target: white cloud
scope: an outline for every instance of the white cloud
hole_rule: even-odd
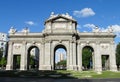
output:
[[[17,32],[24,32],[26,29],[29,33],[30,32],[29,28],[25,27],[27,28],[24,28],[21,30]]]
[[[117,37],[120,37],[120,25],[119,25],[115,24],[117,25],[108,26],[108,28],[112,28],[115,33],[116,33]]]
[[[112,28],[114,32],[120,33],[120,25],[119,25],[115,24],[117,25],[108,26],[108,28]]]
[[[85,27],[94,29],[96,26],[93,24],[86,24],[82,26]]]
[[[100,32],[106,32],[111,28],[113,31],[117,36],[118,37],[120,37],[120,25],[116,25],[118,24],[115,25],[107,26],[107,28],[102,27],[98,27]],[[93,32],[96,26],[93,24],[86,24],[82,26],[84,27],[91,28]]]
[[[25,23],[32,26],[33,25],[34,25],[36,24],[32,21],[26,21]]]
[[[101,27],[99,28],[101,32],[107,32],[108,30],[108,28],[105,28]]]
[[[120,34],[120,25],[115,24],[117,25],[112,25],[107,27],[106,29],[104,28],[100,28],[102,32],[107,32],[110,27],[112,29],[114,33],[119,34]]]
[[[77,10],[73,11],[73,15],[79,18],[81,17],[85,17],[94,16],[95,14],[95,12],[90,8],[85,8],[79,11]]]
[[[101,28],[99,29],[103,32],[107,32],[109,28],[110,30],[110,27],[117,36],[118,37],[120,37],[120,25],[115,24],[117,25],[113,25],[106,27],[108,28]]]
[[[99,31],[103,32],[107,32],[109,28],[110,27],[105,28],[101,27],[99,27],[93,24],[86,24],[82,26],[85,27],[93,29],[91,30],[94,31],[96,27],[100,30]]]

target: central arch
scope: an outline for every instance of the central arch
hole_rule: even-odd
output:
[[[30,70],[38,70],[39,66],[39,55],[40,51],[38,47],[36,46],[31,46],[30,48],[29,46],[27,53],[28,51],[27,58],[27,69]]]
[[[57,45],[54,49],[54,70],[66,70],[67,66],[67,50],[65,46],[61,44]]]

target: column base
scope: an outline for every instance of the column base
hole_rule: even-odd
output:
[[[67,68],[67,70],[73,70],[77,71],[78,70],[78,66],[74,65],[69,65]]]
[[[52,70],[52,69],[51,65],[40,65],[39,68],[39,70]]]
[[[83,70],[81,66],[78,66],[78,71],[82,71]]]
[[[110,67],[110,71],[115,71],[116,73],[117,69],[117,66],[115,65],[113,65]]]
[[[13,70],[13,67],[10,65],[6,65],[6,70]]]
[[[102,71],[102,67],[100,66],[95,66],[95,71],[97,72],[101,72]]]
[[[27,66],[23,65],[21,65],[20,68],[20,70],[27,70]]]

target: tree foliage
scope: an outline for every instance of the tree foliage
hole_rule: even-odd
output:
[[[61,60],[61,61],[57,63],[57,65],[61,65],[66,66],[66,60]]]
[[[32,54],[30,57],[30,65],[32,65],[33,67],[34,63],[34,56]]]
[[[84,48],[82,52],[82,65],[86,68],[90,65],[90,61],[92,61],[92,52],[90,48]]]
[[[116,50],[116,62],[118,68],[120,64],[120,41],[117,45]]]
[[[102,67],[105,67],[106,56],[102,56]]]
[[[0,48],[0,60],[2,58],[3,54],[3,50],[4,49]]]
[[[5,58],[6,57],[2,57],[0,63],[1,66],[5,66],[7,62]]]
[[[19,64],[20,66],[20,55],[17,56],[17,62],[16,60],[18,66]]]
[[[62,70],[66,69],[66,65],[67,61],[66,60],[62,60],[58,62],[57,61],[56,67],[55,65],[56,69]]]

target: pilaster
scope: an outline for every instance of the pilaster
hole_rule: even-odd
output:
[[[95,53],[95,57],[94,55],[95,59],[95,71],[100,72],[102,71],[102,65],[101,58],[101,54],[99,48],[100,50],[100,42],[96,42]]]
[[[78,69],[80,71],[82,71],[82,48],[80,47],[80,43],[78,43],[77,48],[77,57]]]
[[[23,41],[22,44],[22,48],[21,57],[20,70],[27,70],[27,51],[26,46],[27,42],[25,41]]]
[[[76,54],[76,42],[74,41],[70,41],[70,48],[69,46],[70,50],[70,54],[69,52],[70,56],[69,54],[69,60],[70,62],[69,63],[68,70],[77,70],[77,64],[76,66],[77,62],[77,61],[76,57],[77,59]]]
[[[13,42],[9,42],[8,53],[9,51],[8,55],[7,60],[6,70],[12,70],[13,68]]]
[[[76,60],[77,62],[76,51],[77,51],[76,48],[76,41],[74,41],[73,44],[73,70],[77,70],[77,63]]]
[[[44,62],[41,69],[44,70],[42,69],[47,70],[51,70],[51,41],[46,41],[44,45]]]
[[[69,54],[69,65],[68,70],[72,70],[73,68],[72,64],[73,66],[73,54],[72,56],[73,52],[73,48],[72,41],[70,41],[70,45],[69,49],[70,53]]]
[[[39,70],[44,70],[43,66],[45,63],[45,42],[43,42],[45,41],[41,42],[41,47],[40,54],[39,58],[40,56],[39,60],[40,58],[39,63]]]
[[[54,45],[52,40],[51,43],[51,55],[50,59],[51,57],[51,63],[50,61],[51,65],[51,70],[54,70]]]
[[[111,47],[110,53],[111,51],[110,56],[110,71],[117,71],[116,61],[115,48],[115,46],[113,40],[110,44],[110,49]]]
[[[70,59],[70,43],[68,43],[66,56],[67,58],[67,69],[69,69]]]

